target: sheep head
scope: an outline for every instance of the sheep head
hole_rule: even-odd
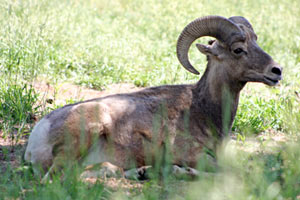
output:
[[[245,18],[237,16],[228,19],[220,16],[209,16],[207,17],[199,18],[188,24],[182,32],[178,40],[177,47],[177,55],[180,62],[187,70],[195,74],[200,74],[190,63],[188,57],[188,51],[192,43],[197,39],[203,36],[210,36],[216,38],[216,40],[209,43],[209,45],[197,44],[196,45],[199,51],[208,56],[208,67],[213,68],[218,68],[217,70],[222,71],[222,75],[230,80],[238,81],[243,84],[249,82],[261,82],[271,86],[276,85],[281,79],[282,69],[272,58],[257,45],[257,37],[250,23]]]

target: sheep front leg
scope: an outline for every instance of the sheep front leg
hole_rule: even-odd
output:
[[[52,174],[54,170],[55,166],[54,162],[52,165],[44,176],[41,180],[41,184],[44,184],[48,181],[46,180],[50,180],[49,179],[50,174]]]
[[[42,177],[41,182],[43,184],[44,184],[49,180],[51,180],[51,177],[56,173],[62,169],[65,169],[72,166],[76,163],[76,159],[66,160],[65,155],[63,153],[59,153],[55,158],[52,163],[52,164],[44,176]]]

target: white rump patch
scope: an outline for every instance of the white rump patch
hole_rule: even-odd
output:
[[[25,158],[25,160],[34,164],[34,163],[38,163],[42,164],[43,161],[46,161],[52,158],[52,145],[49,144],[49,133],[51,122],[47,119],[43,118],[42,120],[38,122],[31,133],[29,139],[24,158]]]

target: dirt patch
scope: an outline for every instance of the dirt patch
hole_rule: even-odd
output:
[[[20,139],[17,144],[14,144],[11,139],[8,138],[6,139],[5,140],[0,132],[0,173],[4,172],[5,173],[7,169],[7,168],[12,167],[10,168],[15,168],[19,167],[21,162],[23,153],[24,153],[26,144],[25,139]]]
[[[44,80],[41,80],[33,82],[33,87],[40,96],[40,100],[49,103],[47,104],[62,105],[66,104],[70,102],[74,102],[97,98],[113,94],[122,93],[127,93],[137,91],[142,89],[135,86],[135,85],[127,83],[117,84],[113,84],[108,86],[106,90],[102,91],[91,89],[81,86],[76,85],[69,83],[63,83],[55,85],[52,85]]]
[[[82,181],[92,184],[95,184],[98,180],[101,184],[102,183],[107,187],[115,191],[116,191],[119,189],[124,189],[129,191],[136,190],[140,192],[141,192],[143,185],[143,183],[141,182],[130,180],[123,178],[104,178],[106,179],[100,178],[86,178]]]

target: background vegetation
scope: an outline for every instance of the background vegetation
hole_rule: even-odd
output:
[[[65,181],[53,180],[52,184],[41,185],[37,179],[26,168],[18,169],[7,167],[0,180],[0,199],[30,198],[34,199],[40,197],[52,199],[81,199],[88,195],[92,198],[116,198],[157,199],[161,198],[178,199],[300,199],[300,146],[299,142],[300,116],[299,99],[300,87],[300,4],[299,0],[249,0],[245,1],[231,0],[214,1],[176,0],[171,1],[151,0],[72,0],[26,0],[22,1],[10,0],[0,0],[0,132],[3,137],[8,137],[17,142],[19,138],[27,134],[31,128],[28,124],[48,111],[39,107],[37,103],[39,94],[31,86],[33,81],[45,79],[54,85],[64,82],[69,82],[100,90],[113,83],[132,83],[138,86],[150,86],[166,84],[194,83],[200,78],[187,72],[180,66],[175,53],[175,47],[178,35],[186,24],[198,17],[208,15],[219,15],[227,17],[238,15],[246,17],[252,24],[258,36],[258,44],[284,67],[284,78],[279,86],[272,88],[259,84],[249,84],[242,93],[240,105],[233,128],[237,140],[234,146],[231,141],[224,144],[217,156],[220,167],[220,176],[204,177],[192,182],[184,183],[167,179],[162,184],[154,180],[145,184],[142,192],[129,197],[123,192],[112,193],[100,185],[88,186],[70,175]],[[200,71],[204,71],[205,58],[192,47],[190,55],[192,62]],[[285,141],[269,146],[271,139],[264,139],[270,135],[284,135]],[[258,143],[259,148],[254,151],[244,151],[244,146],[251,145],[253,135]],[[2,146],[2,156],[6,150]]]

